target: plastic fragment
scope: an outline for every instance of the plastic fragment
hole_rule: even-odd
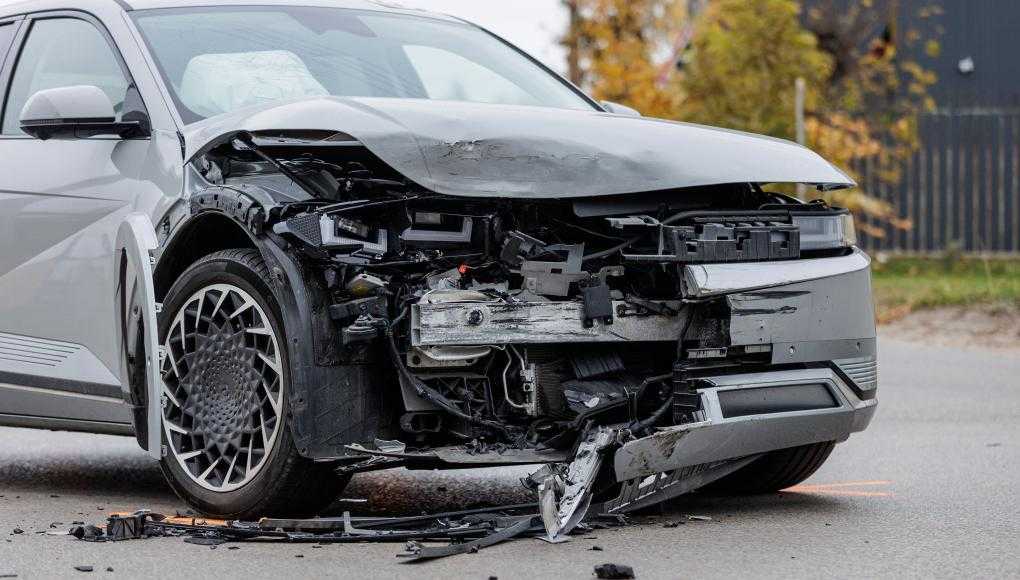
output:
[[[633,568],[627,565],[611,563],[607,563],[595,566],[594,571],[596,578],[607,580],[625,580],[635,578]]]
[[[184,543],[187,543],[199,545],[214,546],[226,543],[226,540],[222,538],[210,537],[198,537],[191,536],[184,538]]]

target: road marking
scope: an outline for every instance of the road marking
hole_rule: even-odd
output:
[[[856,497],[891,497],[894,493],[885,491],[874,491],[856,488],[878,487],[892,485],[893,481],[885,480],[875,480],[871,481],[843,482],[824,484],[803,484],[784,489],[784,492],[814,494],[836,495]]]

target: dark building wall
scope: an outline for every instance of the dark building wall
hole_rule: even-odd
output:
[[[905,163],[903,181],[895,186],[882,185],[864,163],[862,186],[895,204],[902,215],[913,221],[913,229],[905,231],[887,227],[885,237],[862,236],[862,244],[871,251],[938,252],[952,246],[971,252],[1020,252],[1020,0],[885,0],[897,2],[896,44],[900,55],[917,61],[937,74],[938,82],[929,90],[936,102],[937,110],[920,118],[921,148]],[[941,53],[934,58],[926,54],[923,41],[909,47],[904,38],[910,28],[918,29],[923,39],[937,39]],[[918,17],[918,9],[934,4],[941,8],[941,15],[923,19]],[[960,71],[960,62],[970,58],[974,70],[968,73]],[[814,2],[805,0],[805,8]]]
[[[1005,108],[1020,109],[1020,0],[935,0],[942,6],[943,14],[924,23],[911,17],[925,2],[918,0],[902,0],[901,18],[918,27],[927,35],[935,34],[941,45],[941,55],[934,59],[926,59],[928,67],[937,73],[939,81],[932,91],[940,109],[985,108]],[[960,69],[960,62],[969,58],[974,62],[973,72],[965,74]],[[934,27],[941,27],[943,31],[940,36]]]

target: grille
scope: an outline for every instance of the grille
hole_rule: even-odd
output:
[[[286,222],[287,227],[292,234],[314,246],[318,246],[322,245],[322,233],[320,223],[320,218],[317,214],[311,213],[288,219]]]

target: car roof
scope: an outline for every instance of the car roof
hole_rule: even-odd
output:
[[[450,21],[462,21],[454,17],[424,10],[405,7],[395,3],[373,0],[193,0],[26,0],[0,7],[0,18],[43,11],[62,10],[79,10],[88,12],[103,8],[107,9],[117,7],[127,11],[166,8],[232,6],[293,6],[332,7],[418,15]]]

